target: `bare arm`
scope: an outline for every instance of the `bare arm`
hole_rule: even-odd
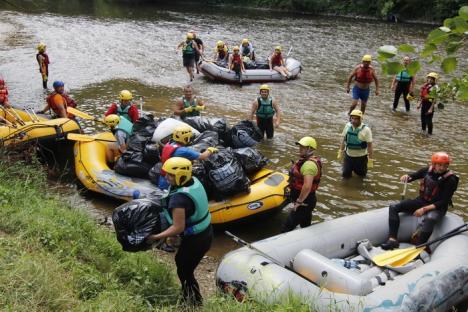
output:
[[[228,69],[231,70],[232,70],[232,57],[233,59],[232,55],[230,55],[228,61]]]
[[[375,70],[372,71],[372,76],[373,76],[376,88],[375,93],[377,95],[379,95],[380,94],[379,89],[379,81],[375,72]]]
[[[396,81],[396,76],[394,76],[391,84],[391,90],[394,91],[395,91],[397,80]]]
[[[255,112],[257,111],[258,107],[258,102],[256,100],[253,102],[252,103],[250,115],[250,119],[249,117],[250,120],[254,119]]]
[[[367,145],[368,153],[368,157],[371,159],[373,159],[373,144],[372,142],[368,142]]]
[[[348,77],[346,87],[346,92],[349,93],[350,91],[350,85],[353,78],[356,74],[357,68],[355,68]]]
[[[279,107],[278,101],[274,99],[272,105],[275,111],[276,117],[275,126],[278,127],[281,121],[282,113]]]
[[[177,100],[179,101],[174,105],[173,109],[174,115],[179,116],[183,115],[184,111],[184,106],[181,100]]]
[[[270,70],[272,70],[273,69],[272,64],[273,54],[268,58],[269,66]]]
[[[169,228],[162,232],[158,234],[154,234],[149,236],[146,240],[150,242],[162,239],[169,237],[175,236],[183,232],[185,228],[185,209],[181,208],[174,208],[172,212],[173,223]]]
[[[309,175],[305,175],[304,178],[304,183],[301,190],[299,197],[297,199],[298,202],[302,202],[307,198],[310,193],[313,183],[313,176]]]

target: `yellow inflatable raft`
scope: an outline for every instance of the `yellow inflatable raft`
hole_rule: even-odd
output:
[[[162,193],[159,189],[148,180],[129,177],[118,174],[109,168],[106,162],[105,153],[108,145],[115,139],[111,132],[105,132],[94,136],[95,141],[87,142],[77,142],[74,147],[75,166],[76,174],[79,180],[87,189],[113,197],[129,201],[134,198],[141,198]],[[283,205],[287,198],[288,175],[267,169],[263,169],[249,178],[252,182],[249,194],[239,194],[219,202],[210,201],[210,210],[213,224],[220,224],[238,220],[277,208]]]
[[[0,124],[0,146],[5,146],[34,140],[38,140],[58,138],[65,138],[65,134],[71,132],[80,132],[80,125],[75,121],[67,118],[49,119],[33,114],[29,114],[25,111],[13,108],[7,109],[2,107],[0,110],[0,117],[7,120],[10,124]]]

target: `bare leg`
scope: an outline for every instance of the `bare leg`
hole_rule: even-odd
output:
[[[366,106],[367,102],[365,101],[361,101],[361,110],[364,115],[366,108]]]
[[[352,111],[353,110],[355,109],[358,103],[358,100],[353,99],[350,107],[349,110],[348,114],[350,115]]]

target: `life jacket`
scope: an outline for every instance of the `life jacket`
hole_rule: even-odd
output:
[[[359,82],[360,83],[370,83],[373,81],[373,77],[372,73],[373,67],[369,65],[368,68],[363,68],[365,67],[361,64],[360,64],[355,76],[355,81]]]
[[[276,52],[272,57],[271,62],[273,67],[274,66],[281,66],[282,64],[281,62],[283,58],[281,53],[277,54]]]
[[[191,107],[189,106],[196,107],[197,105],[197,100],[195,96],[192,100],[188,100],[184,97],[182,97],[182,101],[184,106],[184,108]],[[187,113],[186,112],[184,116],[187,117],[199,116],[201,112],[194,110],[191,111],[193,112]]]
[[[304,182],[304,177],[300,171],[301,168],[304,163],[309,160],[315,162],[318,167],[318,173],[314,176],[312,185],[311,192],[315,192],[318,189],[322,173],[322,163],[320,157],[316,156],[311,156],[307,158],[300,158],[297,162],[293,164],[289,172],[289,178],[290,176],[289,184],[291,188],[299,191],[302,189]]]
[[[432,201],[440,192],[440,185],[449,177],[454,175],[453,171],[448,171],[442,175],[436,178],[433,173],[433,168],[434,167],[430,166],[426,175],[420,182],[420,187],[419,194],[422,199],[428,202]]]
[[[228,53],[228,50],[225,45],[221,50],[219,49],[217,49],[218,57],[218,59],[225,59]]]
[[[46,99],[47,102],[49,106],[56,115],[58,115],[58,108],[56,104],[53,99],[56,95],[60,95],[63,98],[64,102],[65,109],[66,111],[67,107],[71,107],[75,108],[77,105],[76,103],[68,94],[64,93],[61,94],[55,91],[53,91]],[[67,114],[68,118],[74,119],[74,115],[69,113],[67,113]]]
[[[120,118],[120,122],[114,130],[114,134],[117,131],[124,131],[128,136],[126,137],[128,137],[132,134],[133,130],[133,123],[128,120],[125,118]]]
[[[45,67],[46,73],[48,73],[48,66],[50,63],[48,55],[45,53],[37,53],[36,55],[36,59],[39,65],[40,66],[41,66],[41,62],[39,60],[39,56],[40,56],[44,57],[43,64]],[[42,68],[41,69],[42,71]]]
[[[189,56],[194,55],[196,50],[194,49],[192,45],[194,41],[192,40],[186,40],[182,49],[183,55],[185,55]]]
[[[120,104],[116,104],[117,108],[117,113],[119,116],[124,118],[133,123],[131,118],[129,114],[129,111],[132,105],[130,102],[128,105],[123,108],[122,107]]]
[[[429,95],[430,97],[431,89],[436,85],[431,85],[430,83],[426,83],[421,87],[420,92],[420,96],[423,102],[432,102],[433,100],[433,98],[431,97],[428,98]]]
[[[0,104],[4,104],[8,98],[8,90],[5,86],[4,89],[0,89]]]
[[[195,210],[192,216],[186,218],[185,223],[185,228],[183,234],[186,236],[195,235],[202,232],[210,226],[211,220],[211,216],[208,207],[208,200],[206,192],[203,186],[197,178],[193,176],[193,184],[187,187],[181,186],[172,191],[172,185],[169,191],[169,197],[174,194],[179,193],[183,194],[187,196],[194,202]],[[167,209],[164,209],[163,212],[169,224],[171,225],[173,224],[173,220],[171,215]]]
[[[396,75],[396,80],[400,82],[410,82],[412,78],[412,76],[410,76],[407,70],[408,69],[405,69],[401,71]]]
[[[362,127],[354,128],[352,127],[351,123],[348,123],[348,127],[347,132],[345,138],[346,144],[346,148],[349,149],[363,149],[367,148],[367,142],[363,141],[360,140],[358,136],[359,134],[366,126],[365,124],[362,124]]]
[[[250,44],[246,46],[243,46],[241,47],[242,51],[242,56],[248,56],[250,54],[251,50],[251,46]]]
[[[259,118],[264,118],[264,119],[273,117],[275,113],[275,111],[272,104],[272,99],[269,95],[268,99],[264,100],[261,96],[257,98],[258,107],[256,112],[256,116]]]
[[[237,65],[241,64],[242,61],[241,56],[240,54],[232,54],[232,64],[236,64]]]
[[[161,162],[164,164],[166,160],[168,160],[177,149],[182,146],[182,145],[176,142],[168,142],[163,148],[161,155]]]

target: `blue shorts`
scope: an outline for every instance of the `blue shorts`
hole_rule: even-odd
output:
[[[363,102],[367,102],[370,92],[370,88],[366,89],[362,89],[354,85],[353,89],[352,90],[352,96],[353,100],[357,100],[359,99]]]

